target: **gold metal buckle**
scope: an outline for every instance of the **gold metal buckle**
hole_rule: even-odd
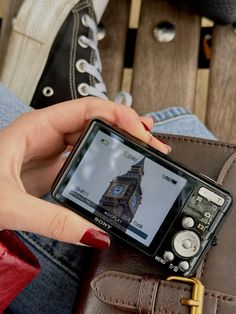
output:
[[[204,290],[205,290],[204,286],[199,279],[195,278],[196,277],[188,278],[177,276],[171,276],[166,279],[169,281],[178,281],[185,282],[193,284],[192,293],[192,299],[181,299],[181,304],[191,306],[191,309],[190,314],[202,314],[203,312],[204,294]]]

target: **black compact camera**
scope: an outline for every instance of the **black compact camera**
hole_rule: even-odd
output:
[[[90,124],[86,131],[75,146],[56,179],[52,188],[52,196],[59,203],[71,209],[113,235],[127,242],[165,266],[170,272],[188,276],[193,274],[214,240],[228,213],[232,202],[232,196],[220,186],[213,181],[189,169],[123,131],[113,127],[98,119],[94,119]]]

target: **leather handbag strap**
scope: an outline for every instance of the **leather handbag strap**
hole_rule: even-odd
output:
[[[181,304],[181,300],[192,299],[192,286],[186,283],[162,280],[157,277],[140,276],[114,271],[107,271],[95,277],[91,283],[92,289],[97,298],[104,303],[120,309],[137,313],[144,314],[170,313],[173,314],[189,314],[189,306]],[[204,296],[204,313],[213,314],[236,313],[236,296],[229,295],[212,290],[206,289]]]

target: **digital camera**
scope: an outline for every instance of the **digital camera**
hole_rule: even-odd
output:
[[[108,232],[127,242],[166,267],[169,272],[185,276],[193,275],[206,252],[212,244],[230,209],[232,202],[232,195],[210,179],[189,169],[125,132],[111,126],[96,118],[89,125],[86,131],[75,146],[56,179],[52,188],[52,196],[59,203],[71,209]]]

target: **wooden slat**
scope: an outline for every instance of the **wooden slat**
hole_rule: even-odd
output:
[[[106,37],[100,42],[99,47],[100,52],[103,66],[103,77],[107,87],[108,91],[108,95],[112,100],[114,97],[121,88],[122,76],[124,64],[124,57],[126,38],[127,31],[129,20],[130,0],[122,0],[118,1],[114,0],[109,0],[108,6],[102,19],[102,23],[103,23],[107,32]]]
[[[21,4],[23,0],[1,0],[1,16],[2,20],[0,32],[0,73],[2,72],[1,71],[5,55],[8,43],[11,30],[12,26],[12,20],[18,11]]]
[[[227,26],[215,26],[213,33],[213,54],[210,67],[209,89],[206,122],[207,126],[214,132],[219,139],[236,143],[236,35],[231,24]]]
[[[176,8],[170,4],[165,0],[146,0],[142,2],[140,21],[140,25],[138,31],[135,56],[133,77],[132,92],[134,103],[134,108],[140,113],[144,113],[151,110],[155,111],[170,106],[184,106],[191,109],[193,108],[196,79],[196,73],[198,61],[198,52],[200,33],[200,18],[197,16]],[[159,43],[153,36],[153,28],[162,21],[167,21],[176,26],[176,37],[170,43]]]
[[[197,80],[195,96],[194,110],[193,110],[195,115],[204,123],[205,123],[206,115],[207,99],[208,91],[209,73],[209,69],[198,69],[197,74]]]
[[[0,3],[0,16],[1,20],[5,15],[5,12],[7,4],[7,0],[1,0]]]
[[[142,0],[131,0],[130,16],[129,19],[129,28],[135,28],[137,29],[139,24],[139,20],[141,4]]]

